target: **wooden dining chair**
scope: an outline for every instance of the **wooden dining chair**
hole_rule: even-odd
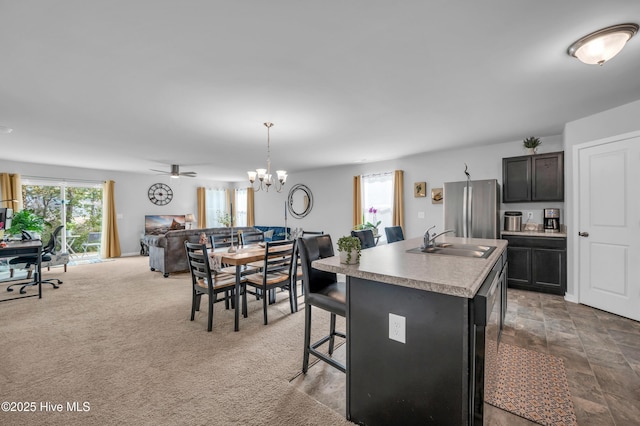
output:
[[[264,234],[262,231],[257,230],[255,231],[245,231],[241,233],[241,242],[242,246],[257,244],[265,241]]]
[[[269,291],[279,288],[288,290],[291,312],[294,313],[294,292],[291,287],[291,273],[293,257],[295,246],[294,241],[284,240],[280,241],[268,242],[265,243],[265,254],[261,269],[254,274],[246,275],[244,283],[243,302],[243,308],[246,313],[246,297],[248,292],[246,287],[251,286],[258,290],[263,302],[264,325],[268,325],[268,313]]]
[[[191,321],[195,320],[195,312],[200,310],[200,304],[202,295],[208,295],[208,323],[207,330],[212,332],[214,307],[214,303],[224,300],[227,308],[231,299],[231,307],[234,307],[233,300],[234,290],[236,282],[236,274],[222,273],[211,268],[208,250],[205,244],[191,243],[185,240],[185,248],[192,278],[192,296]],[[224,293],[224,299],[218,299],[219,293]]]

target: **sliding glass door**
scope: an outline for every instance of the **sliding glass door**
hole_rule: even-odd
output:
[[[50,234],[60,225],[65,225],[64,231],[61,235],[60,251],[67,252],[72,256],[77,255],[99,255],[99,245],[94,242],[96,237],[99,244],[102,222],[102,184],[87,182],[57,182],[39,179],[23,178],[22,193],[23,191],[24,208],[32,211],[37,215],[43,217],[45,222],[45,230],[43,234],[43,243],[47,242]]]

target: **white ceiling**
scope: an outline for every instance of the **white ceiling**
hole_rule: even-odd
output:
[[[182,171],[197,171],[200,177],[229,181],[246,180],[246,171],[266,164],[266,121],[272,121],[271,146],[273,168],[295,171],[356,162],[391,159],[428,151],[519,140],[532,135],[543,137],[562,133],[564,123],[640,98],[640,35],[632,39],[620,55],[601,67],[585,65],[565,54],[568,45],[585,34],[616,23],[640,22],[640,0],[462,0],[414,1],[344,0],[302,1],[126,0],[94,1],[0,0],[0,125],[15,129],[11,134],[0,134],[3,159],[147,173],[152,169],[170,169],[170,164],[179,164]]]

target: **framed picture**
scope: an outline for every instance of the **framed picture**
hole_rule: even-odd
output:
[[[426,182],[417,182],[415,183],[414,184],[414,197],[426,197]]]
[[[442,204],[443,202],[443,188],[433,188],[431,191],[431,195],[432,203],[435,204]]]

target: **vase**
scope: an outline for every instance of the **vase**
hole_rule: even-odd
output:
[[[355,250],[351,250],[351,255],[348,263],[347,259],[348,253],[349,252],[339,252],[340,262],[340,263],[345,264],[357,264],[358,262],[358,251],[354,249]]]
[[[378,235],[378,229],[376,228],[372,228],[372,230],[374,237]]]
[[[533,155],[537,153],[537,148],[527,148],[527,151],[529,155]]]

